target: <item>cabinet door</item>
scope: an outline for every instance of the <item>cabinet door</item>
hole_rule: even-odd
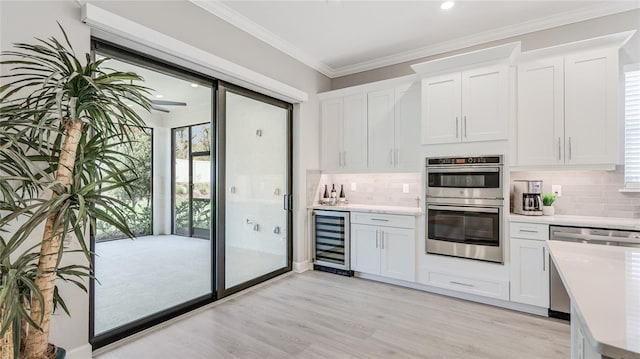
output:
[[[508,97],[507,66],[492,66],[462,72],[462,111],[461,136],[463,141],[482,141],[507,139],[508,133],[507,125],[508,103]]]
[[[448,75],[430,78],[422,80],[422,144],[456,143],[460,141],[461,110],[460,91],[460,72]]]
[[[558,57],[518,65],[517,147],[517,158],[518,165],[539,165],[564,164],[564,72],[563,57]]]
[[[351,224],[351,263],[352,269],[360,272],[380,275],[380,251],[379,228],[375,226],[356,224]]]
[[[342,167],[342,142],[343,102],[342,98],[325,100],[321,104],[321,167],[325,170],[334,170]]]
[[[405,170],[420,171],[423,164],[421,156],[420,145],[420,82],[415,82],[404,86],[396,87],[395,92],[395,162],[396,168]]]
[[[549,262],[545,241],[531,240],[515,238],[511,238],[510,243],[511,273],[511,301],[547,308],[549,305],[549,272],[548,268]]]
[[[394,117],[395,93],[394,89],[374,92],[370,92],[368,96],[368,164],[370,169],[389,169],[394,167],[395,158],[394,131]]]
[[[387,277],[414,282],[415,280],[415,242],[415,230],[411,229],[407,229],[386,227],[381,227],[381,241],[380,246],[382,251],[381,266],[381,275]]]
[[[619,126],[617,115],[618,57],[616,49],[597,50],[565,56],[565,134],[566,164],[591,164],[616,163],[617,158],[617,130]]]
[[[343,168],[348,169],[363,169],[367,168],[367,94],[344,97],[343,126],[342,125],[343,134],[343,141],[342,145],[343,149],[342,158]]]

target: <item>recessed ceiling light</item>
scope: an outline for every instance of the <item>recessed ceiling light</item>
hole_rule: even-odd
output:
[[[196,88],[200,85],[193,83],[192,82],[190,86],[194,88]]]
[[[163,95],[159,94],[155,95],[156,98],[163,98]]]
[[[444,1],[440,6],[441,9],[446,10],[452,8],[454,6],[454,2],[452,1]]]

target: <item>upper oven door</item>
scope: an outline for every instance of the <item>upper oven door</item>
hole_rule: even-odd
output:
[[[428,205],[427,226],[428,239],[466,244],[495,247],[500,247],[501,229],[502,218],[501,207],[473,207],[442,205]]]
[[[502,168],[499,166],[460,166],[456,167],[427,167],[427,197],[474,198],[503,198],[502,181]]]

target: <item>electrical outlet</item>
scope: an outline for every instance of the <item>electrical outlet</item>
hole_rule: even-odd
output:
[[[402,188],[403,193],[409,193],[409,184],[404,184],[403,183]]]
[[[561,197],[562,193],[562,190],[561,185],[552,185],[552,193],[557,197]]]
[[[356,183],[351,183],[351,191],[355,192],[357,190],[357,186]]]

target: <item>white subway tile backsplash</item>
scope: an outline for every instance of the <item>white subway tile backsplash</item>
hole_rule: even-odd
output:
[[[543,193],[551,192],[551,184],[557,184],[562,185],[562,195],[554,204],[556,214],[633,218],[640,218],[640,193],[622,193],[618,190],[624,187],[624,171],[622,167],[618,167],[615,171],[526,171],[510,173],[511,181],[521,179],[528,179],[543,180]]]
[[[323,193],[325,184],[328,184],[329,191],[334,183],[339,193],[340,185],[344,185],[345,194],[349,203],[354,204],[385,205],[411,207],[419,207],[419,198],[421,194],[421,173],[365,173],[363,174],[322,174],[318,183],[313,203],[318,203]],[[408,184],[409,189],[409,193],[403,193],[403,184]],[[356,183],[356,191],[351,191],[352,183]]]

